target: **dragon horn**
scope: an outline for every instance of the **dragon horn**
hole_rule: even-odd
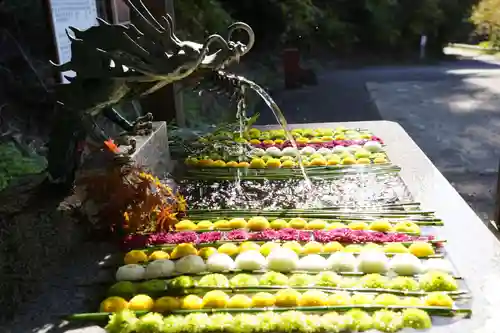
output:
[[[164,16],[162,16],[162,20],[164,21],[164,25],[163,26],[165,30],[166,34],[164,34],[162,40],[163,40],[163,44],[167,49],[173,45],[176,48],[175,53],[180,47],[181,41],[177,39],[178,38],[174,35],[172,22],[169,20]],[[168,44],[170,45],[165,45]]]
[[[97,22],[98,20],[99,25],[112,25],[103,19],[98,17],[97,17]]]
[[[126,2],[129,6],[135,13],[139,15],[147,21],[153,27],[158,31],[163,30],[163,26],[159,23],[144,4],[142,0],[126,0]],[[156,26],[152,25],[154,23]]]
[[[74,35],[76,39],[81,40],[83,39],[83,35],[84,31],[74,27],[70,26],[68,28]],[[66,32],[68,35],[67,29]]]
[[[241,30],[245,31],[248,35],[248,42],[245,46],[243,53],[239,55],[242,56],[249,52],[250,50],[253,46],[255,42],[255,35],[253,30],[248,24],[241,22],[236,22],[229,26],[228,31],[228,42],[232,42],[231,38],[232,38],[233,33],[236,31]]]
[[[167,14],[167,15],[162,17],[163,19],[164,20],[165,20],[169,27],[171,27],[170,31],[170,35],[173,40],[178,43],[181,43],[180,39],[175,35],[175,25],[173,21],[173,19],[171,15]]]
[[[144,35],[134,24],[130,23],[125,26],[125,28],[128,30],[130,30],[135,34],[139,36],[143,36]]]
[[[137,16],[136,22],[138,29],[142,32],[144,36],[159,48],[161,47],[162,40],[163,34],[163,26],[160,31],[157,26],[155,27],[154,23],[149,20],[148,19],[141,10],[138,9],[135,4],[136,1],[132,0],[125,0],[130,9],[133,13],[131,15],[135,13],[136,18]],[[142,2],[139,3],[143,6]],[[151,45],[154,47],[155,45]]]
[[[223,37],[217,34],[213,34],[208,37],[205,42],[200,53],[200,55],[197,61],[197,63],[196,67],[197,69],[202,62],[208,52],[209,46],[214,43],[219,41],[224,48],[229,49],[228,43],[224,39]],[[218,51],[214,52],[217,53]]]
[[[65,32],[68,38],[71,42],[77,42],[82,40],[77,38],[76,38],[76,33],[82,32],[77,29],[73,27],[67,27],[69,28],[65,29]],[[72,36],[69,32],[68,30],[71,30],[75,35],[75,36]]]
[[[180,75],[177,79],[181,79],[185,78],[198,69],[202,63],[205,58],[205,57],[208,52],[210,45],[218,41],[219,42],[223,45],[227,45],[226,41],[219,35],[215,34],[208,37],[203,45],[198,58],[197,58],[195,63],[189,68],[185,68],[185,69]]]

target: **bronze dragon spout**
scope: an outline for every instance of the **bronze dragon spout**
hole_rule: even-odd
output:
[[[158,20],[152,15],[141,0],[125,0],[136,19],[135,24],[122,25],[110,24],[100,18],[97,25],[84,31],[71,27],[67,33],[71,43],[71,60],[63,64],[52,64],[61,72],[72,71],[77,74],[73,77],[66,77],[70,84],[62,84],[55,88],[56,98],[59,105],[50,137],[48,148],[49,178],[51,182],[71,187],[82,156],[81,143],[90,140],[101,144],[110,138],[96,125],[96,117],[103,116],[125,130],[117,142],[127,142],[132,147],[128,154],[135,149],[134,142],[126,139],[132,135],[146,134],[152,130],[152,114],[147,114],[131,122],[122,116],[117,109],[122,103],[132,101],[152,93],[165,86],[192,77],[200,81],[236,62],[251,49],[255,41],[253,30],[245,23],[237,22],[229,26],[227,40],[218,34],[209,35],[203,44],[181,40],[174,34],[172,19],[167,15]],[[237,31],[247,32],[247,43],[232,39]]]

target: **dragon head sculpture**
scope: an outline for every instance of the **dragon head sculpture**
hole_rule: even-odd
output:
[[[115,79],[130,82],[158,82],[155,86],[143,94],[148,94],[168,84],[182,80],[200,69],[217,70],[222,69],[232,63],[237,61],[253,47],[255,39],[253,31],[250,26],[241,22],[237,22],[228,27],[227,40],[217,34],[209,35],[203,44],[189,41],[182,41],[174,34],[172,18],[168,15],[161,17],[161,23],[154,17],[141,0],[125,0],[136,18],[135,24],[121,25],[110,24],[99,18],[99,25],[85,30],[69,27],[72,34],[68,33],[68,37],[71,41],[72,59],[68,62],[60,65],[54,64],[61,73],[72,69],[81,78]],[[244,31],[248,36],[247,44],[233,39],[236,31]]]
[[[97,25],[85,30],[70,27],[66,33],[71,42],[71,60],[62,64],[52,64],[61,72],[73,71],[77,76],[67,77],[69,84],[62,84],[55,88],[56,98],[60,107],[53,126],[49,142],[49,174],[52,183],[62,183],[71,185],[82,154],[79,143],[94,134],[102,142],[109,138],[96,124],[95,117],[102,115],[123,129],[126,135],[136,135],[152,128],[152,115],[148,114],[130,122],[116,110],[123,102],[136,100],[165,86],[192,77],[199,81],[221,71],[230,64],[237,61],[253,47],[255,39],[252,29],[245,23],[237,22],[228,27],[227,40],[217,34],[209,35],[202,44],[189,41],[182,41],[175,35],[172,18],[168,15],[162,16],[159,20],[153,16],[141,0],[125,0],[134,18],[134,24],[122,25],[110,24],[100,18]],[[236,32],[246,32],[247,43],[234,39]],[[124,140],[132,145],[132,140]]]

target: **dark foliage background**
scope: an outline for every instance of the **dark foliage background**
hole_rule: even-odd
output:
[[[320,54],[327,59],[365,57],[375,55],[385,58],[418,54],[420,36],[425,33],[429,38],[429,55],[440,55],[443,46],[450,41],[467,41],[473,28],[469,20],[473,6],[478,0],[243,0],[176,0],[175,5],[177,32],[181,37],[201,41],[209,34],[216,32],[224,35],[228,25],[235,20],[247,21],[256,32],[257,42],[255,49],[244,63],[250,63],[252,59],[257,63],[264,64],[262,59],[277,58],[284,47],[299,47],[303,56],[313,58]],[[2,85],[0,92],[0,134],[19,132],[25,136],[33,135],[32,141],[45,135],[50,123],[53,105],[50,92],[55,80],[48,61],[55,58],[47,12],[41,0],[1,0],[0,5],[0,81]],[[98,0],[98,5],[101,9],[106,0]],[[482,0],[492,2],[499,0]]]

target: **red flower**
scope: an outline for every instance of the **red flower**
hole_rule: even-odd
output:
[[[118,152],[119,154],[119,149],[117,145],[116,145],[112,139],[109,139],[105,141],[104,140],[104,144],[107,149],[112,152],[117,154]]]

